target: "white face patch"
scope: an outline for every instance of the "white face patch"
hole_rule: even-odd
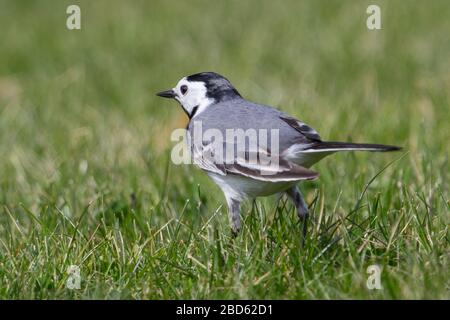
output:
[[[177,84],[173,89],[176,94],[175,99],[181,104],[183,108],[190,117],[196,116],[206,109],[205,108],[215,101],[214,99],[208,98],[206,94],[207,94],[207,89],[204,83],[200,81],[190,82],[184,76]]]

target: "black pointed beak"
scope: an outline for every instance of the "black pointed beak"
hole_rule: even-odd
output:
[[[168,89],[170,90],[163,91],[156,94],[157,96],[165,98],[174,98],[176,95],[173,89]]]

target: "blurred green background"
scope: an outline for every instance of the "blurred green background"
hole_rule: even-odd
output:
[[[446,1],[182,1],[1,1],[0,6],[0,298],[436,298],[448,298],[448,224],[449,220],[448,177],[450,58],[450,3]],[[175,166],[170,163],[170,132],[187,124],[187,118],[176,104],[156,98],[155,93],[173,86],[182,76],[203,71],[215,71],[227,77],[246,99],[278,107],[314,127],[324,139],[393,144],[404,146],[407,155],[387,169],[370,187],[363,201],[367,204],[353,221],[338,218],[351,210],[367,182],[388,163],[403,154],[338,154],[314,167],[322,176],[304,188],[309,203],[314,203],[313,239],[304,252],[291,243],[298,237],[295,216],[289,204],[280,210],[274,199],[261,200],[259,210],[268,212],[247,221],[248,229],[235,243],[229,244],[228,223],[220,191],[204,174],[190,166]],[[383,291],[370,291],[365,288],[366,266],[374,262],[383,264],[386,273]],[[80,265],[83,276],[82,289],[73,291],[66,289],[66,267],[72,264]],[[81,30],[66,30],[66,7],[72,3],[81,6]],[[382,14],[382,30],[370,31],[366,26],[368,4],[379,4]],[[322,242],[321,224],[337,222],[341,229],[335,232],[349,236],[328,249],[334,234]],[[356,233],[345,232],[354,223],[360,227]],[[247,213],[256,211],[251,204],[246,207]],[[386,240],[378,243],[373,233]]]

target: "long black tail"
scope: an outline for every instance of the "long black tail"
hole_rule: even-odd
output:
[[[308,147],[308,151],[315,152],[320,152],[351,151],[365,151],[380,152],[397,151],[403,148],[396,146],[378,144],[364,143],[352,143],[344,142],[326,141],[322,141],[316,143],[309,148]]]

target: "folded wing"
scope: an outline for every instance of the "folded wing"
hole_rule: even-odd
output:
[[[213,148],[210,144],[202,147],[193,147],[193,157],[194,163],[204,170],[225,176],[229,174],[234,174],[243,176],[257,180],[264,181],[278,182],[287,181],[312,180],[318,177],[318,173],[294,163],[276,155],[271,155],[265,151],[259,150],[259,152],[246,152],[241,155],[238,155],[229,161],[219,161],[222,159],[215,159],[213,153]]]

